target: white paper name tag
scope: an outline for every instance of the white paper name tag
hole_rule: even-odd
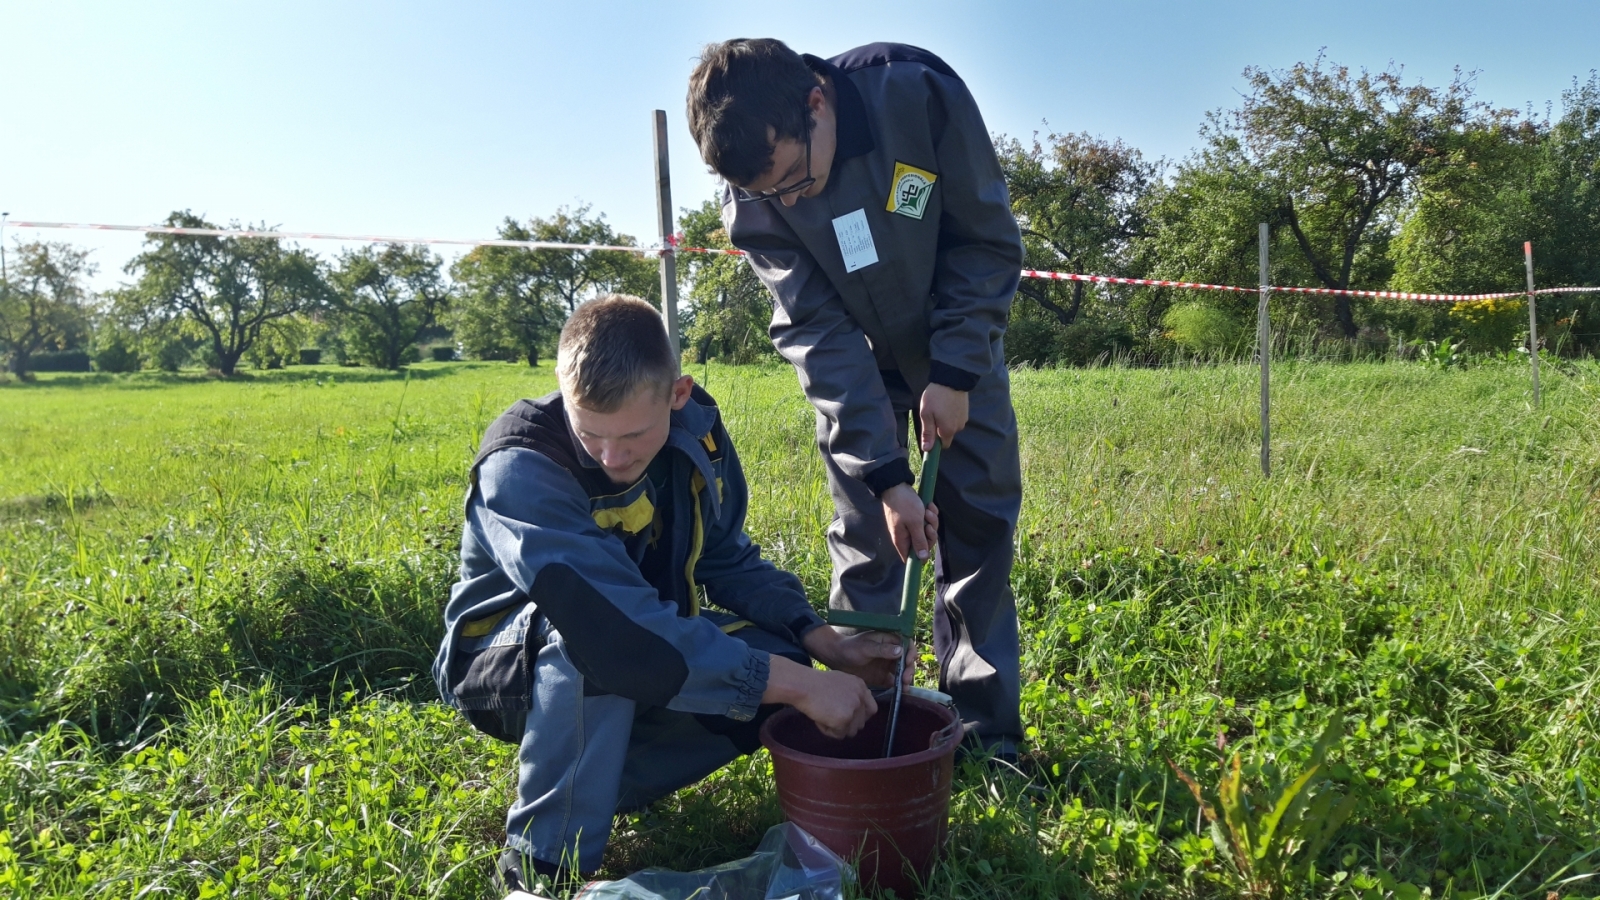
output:
[[[859,209],[832,220],[842,254],[846,272],[853,272],[878,262],[878,256],[864,209]]]

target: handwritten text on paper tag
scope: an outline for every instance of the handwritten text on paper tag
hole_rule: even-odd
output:
[[[878,262],[878,256],[864,209],[859,209],[832,220],[839,243],[845,267],[847,273],[853,272]]]

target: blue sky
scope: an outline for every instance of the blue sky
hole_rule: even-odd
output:
[[[656,240],[650,115],[658,107],[669,111],[675,206],[699,205],[714,189],[683,125],[685,77],[704,43],[734,36],[778,36],[800,51],[828,55],[877,39],[919,44],[943,56],[969,83],[992,131],[1025,137],[1042,127],[1121,138],[1153,157],[1180,158],[1192,149],[1205,112],[1237,102],[1245,66],[1283,67],[1325,51],[1334,62],[1375,69],[1400,62],[1410,78],[1443,85],[1456,66],[1477,71],[1477,94],[1498,105],[1543,107],[1599,63],[1600,3],[1196,3],[1192,2],[790,3],[308,3],[0,2],[0,209],[21,220],[150,223],[184,207],[218,221],[264,222],[284,230],[487,238],[505,216],[548,215],[562,205],[588,204],[644,243]],[[39,236],[95,248],[98,288],[117,284],[138,237],[7,230],[7,240]],[[307,244],[330,255],[338,245]]]

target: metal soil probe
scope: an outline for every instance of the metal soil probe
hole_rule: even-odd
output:
[[[915,630],[923,561],[912,552],[908,558],[899,614],[872,613],[850,610],[829,610],[828,624],[901,634],[902,652],[896,664],[890,722],[886,732],[884,758],[891,755],[903,693],[903,674]],[[942,446],[936,436],[931,449],[925,454],[918,493],[925,507],[932,502]]]

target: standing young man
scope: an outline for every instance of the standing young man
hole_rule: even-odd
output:
[[[722,212],[732,243],[743,250],[775,301],[770,336],[794,367],[817,413],[818,439],[838,514],[827,535],[834,568],[830,606],[884,612],[897,610],[906,552],[929,553],[907,453],[907,417],[915,409],[921,447],[945,445],[936,488],[940,514],[934,635],[942,688],[955,699],[971,737],[1002,758],[1014,757],[1020,736],[1018,625],[1009,580],[1021,490],[1017,433],[1001,343],[1024,254],[995,151],[974,100],[957,74],[934,54],[907,45],[872,43],[827,60],[797,54],[775,39],[740,39],[709,46],[690,79],[687,116],[704,161],[728,183]]]

